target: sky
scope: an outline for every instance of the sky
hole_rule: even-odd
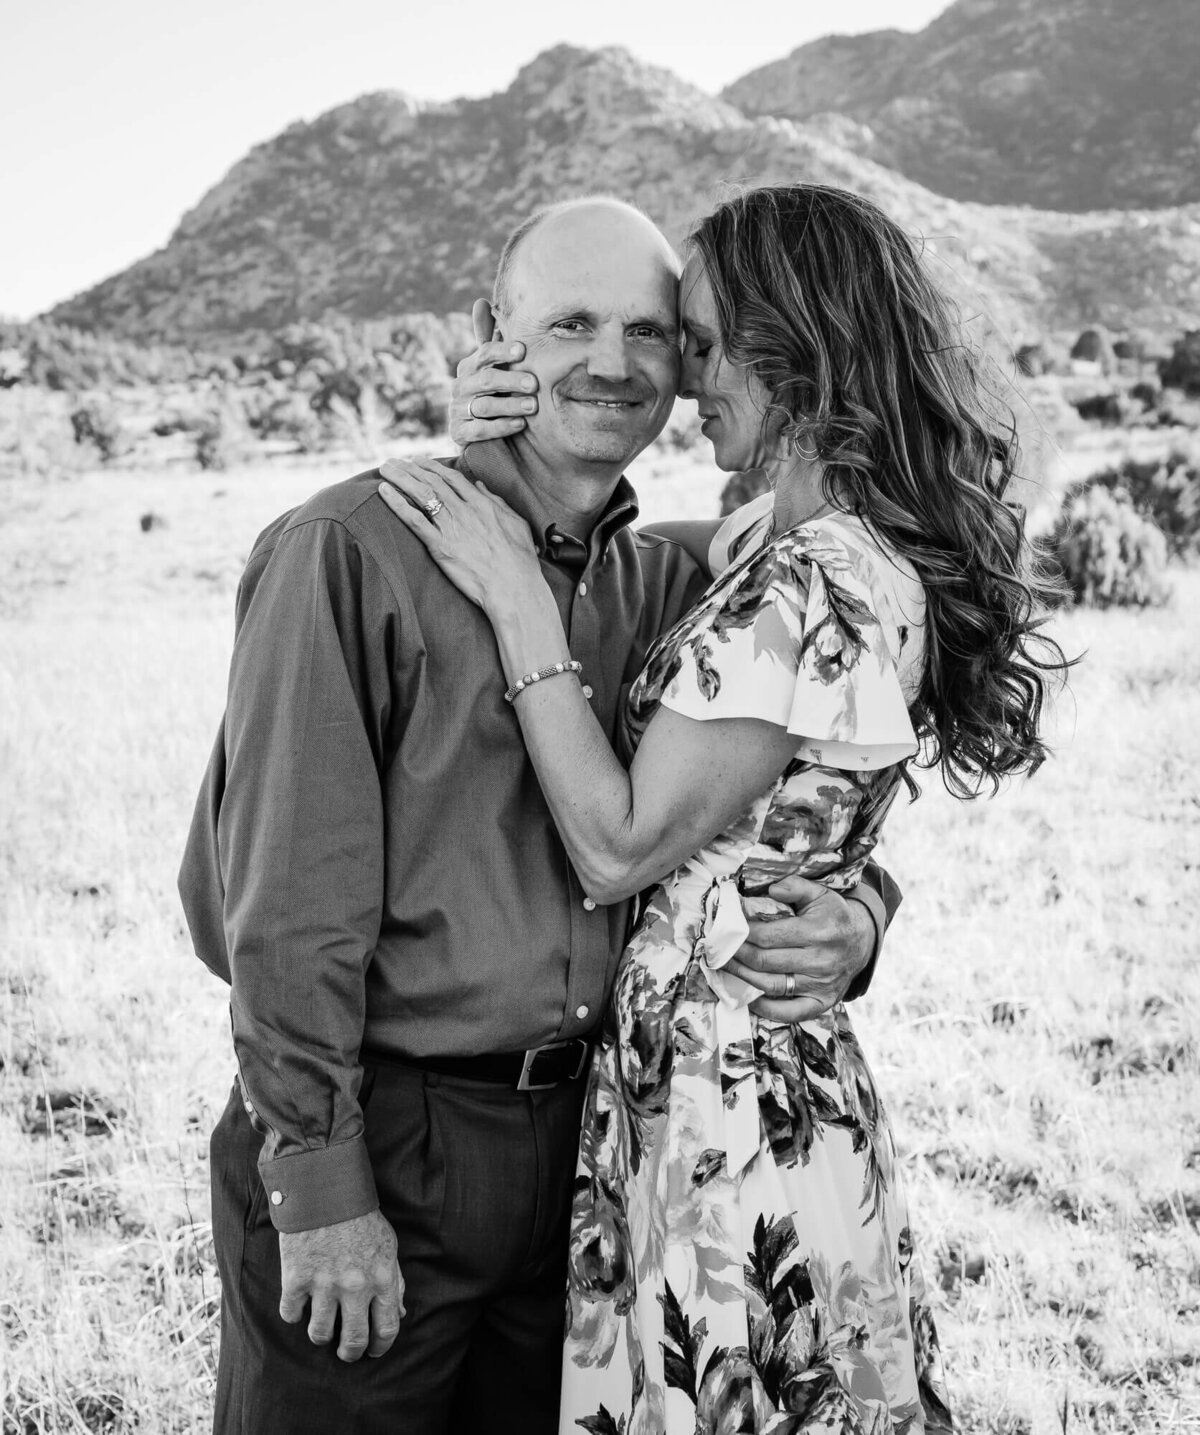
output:
[[[920,30],[949,0],[731,0],[680,5],[621,0],[592,4],[539,0],[194,0],[8,0],[0,49],[0,316],[26,318],[99,281],[166,243],[178,220],[251,146],[370,90],[394,89],[428,101],[489,94],[506,88],[522,64],[562,41],[590,48],[618,44],[710,92],[822,35],[888,28]]]

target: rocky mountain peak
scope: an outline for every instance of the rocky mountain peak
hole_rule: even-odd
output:
[[[135,338],[208,342],[305,320],[366,319],[425,310],[443,314],[463,309],[490,287],[497,255],[511,227],[545,202],[592,193],[616,193],[641,205],[676,243],[730,186],[812,180],[858,191],[877,202],[924,242],[973,313],[986,312],[1013,333],[1130,317],[1159,328],[1164,314],[1196,312],[1200,298],[1200,224],[1185,210],[1156,215],[1056,215],[959,203],[936,192],[941,171],[924,187],[881,163],[900,136],[923,135],[952,172],[951,140],[984,172],[965,121],[943,133],[946,108],[963,97],[913,89],[914,53],[930,43],[925,37],[883,31],[876,36],[832,38],[801,50],[750,86],[749,98],[769,112],[751,116],[619,48],[589,51],[561,44],[536,56],[501,94],[428,105],[391,90],[368,95],[290,127],[249,152],[186,214],[166,248],[52,311],[58,321]],[[1009,21],[1032,0],[960,0],[937,24],[946,73],[968,76],[967,54],[951,32],[983,14]],[[970,71],[972,95],[991,94],[989,113],[1003,113],[1040,59],[1017,55],[1019,34],[998,69]],[[809,116],[780,117],[798,56]],[[1038,0],[1058,14],[1115,0]],[[859,112],[841,102],[850,91],[872,96]]]
[[[1200,201],[1200,14],[1195,0],[957,0],[917,35],[889,31],[822,39],[744,77],[726,90],[722,97],[747,113],[781,115],[803,122],[824,111],[839,111],[874,131],[861,152],[951,197],[1000,204],[1024,204],[1063,210],[1156,207]]]

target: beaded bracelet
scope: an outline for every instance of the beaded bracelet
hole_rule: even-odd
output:
[[[532,684],[547,678],[568,673],[582,674],[582,663],[576,660],[565,660],[542,668],[519,679],[503,693],[505,700],[511,704],[519,693]]]

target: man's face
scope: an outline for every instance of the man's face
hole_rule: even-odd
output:
[[[662,431],[674,402],[679,371],[677,307],[678,280],[667,245],[648,222],[629,212],[600,204],[579,207],[548,219],[526,239],[515,260],[511,285],[511,313],[496,316],[503,337],[527,346],[522,365],[539,379],[539,410],[528,422],[526,437],[547,463],[625,465]]]

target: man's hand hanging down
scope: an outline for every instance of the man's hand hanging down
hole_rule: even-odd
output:
[[[292,1325],[302,1320],[306,1304],[312,1301],[307,1334],[314,1345],[330,1343],[340,1313],[340,1337],[336,1353],[342,1361],[355,1362],[365,1353],[373,1357],[383,1356],[395,1340],[405,1311],[402,1303],[404,1284],[397,1260],[397,1241],[392,1227],[379,1211],[333,1225],[297,1233],[279,1233],[282,1285],[280,1316]]]
[[[869,963],[877,938],[871,915],[860,902],[848,900],[826,886],[797,876],[783,880],[769,888],[769,895],[793,908],[797,915],[765,921],[750,921],[750,936],[724,969],[766,993],[750,1005],[755,1014],[788,1024],[817,1017],[841,1000],[857,974]],[[788,973],[794,978],[794,998],[784,999]]]
[[[524,344],[493,341],[494,324],[488,300],[475,300],[472,312],[472,321],[477,347],[458,364],[448,413],[448,431],[455,444],[461,448],[469,444],[514,435],[526,426],[526,417],[537,410],[537,379],[533,374],[503,367],[520,361],[525,355]]]

